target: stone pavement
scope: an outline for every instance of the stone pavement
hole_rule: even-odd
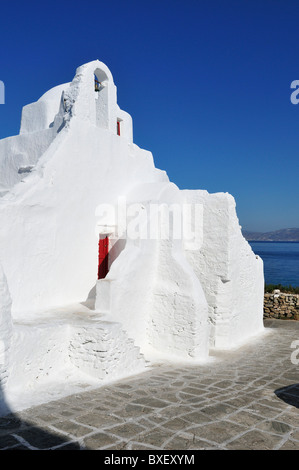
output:
[[[299,366],[291,363],[291,353],[296,358],[296,350],[291,348],[291,343],[299,339],[299,322],[280,320],[265,320],[267,333],[248,345],[234,351],[212,353],[213,360],[204,365],[158,365],[142,374],[93,390],[74,395],[26,410],[16,414],[0,418],[0,448],[13,450],[34,449],[70,450],[74,449],[179,450],[224,449],[288,449],[299,450]]]

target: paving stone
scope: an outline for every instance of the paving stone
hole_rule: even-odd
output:
[[[86,409],[85,408],[73,407],[72,408],[63,410],[59,413],[59,417],[71,418],[72,417],[79,416],[80,414],[84,414],[86,413]]]
[[[215,380],[216,379],[207,378],[203,380],[202,379],[200,383],[201,385],[206,387],[212,384],[217,381],[217,379]]]
[[[186,387],[182,389],[182,392],[189,394],[198,396],[199,394],[199,396],[203,395],[204,392],[202,390],[195,387],[189,387],[191,386],[187,387]]]
[[[275,409],[276,410],[283,410],[287,409],[287,405],[284,402],[274,395],[275,396],[270,396],[269,398],[259,401],[259,404],[265,405]]]
[[[150,429],[157,425],[159,425],[161,421],[159,423],[155,423],[146,418],[140,418],[136,423],[141,426],[145,429]],[[130,422],[132,421],[127,421]]]
[[[119,437],[127,439],[131,438],[138,434],[139,434],[144,431],[144,427],[141,426],[135,423],[127,423],[122,425],[109,428],[109,433],[116,435]]]
[[[173,403],[180,403],[180,400],[177,395],[178,393],[179,392],[174,392],[172,393],[168,392],[160,394],[160,398],[161,400]]]
[[[186,383],[183,381],[175,381],[171,384],[170,385],[171,387],[175,387],[179,389]]]
[[[179,405],[177,406],[170,406],[166,408],[159,410],[159,416],[163,417],[165,419],[171,418],[178,417],[189,412],[193,411],[193,407],[184,405]]]
[[[154,446],[157,449],[161,449],[163,448],[163,444],[166,440],[170,439],[173,435],[172,431],[167,431],[163,429],[157,429],[157,428],[153,430],[152,431],[143,433],[133,440]]]
[[[141,417],[147,416],[148,414],[153,413],[153,410],[154,409],[139,405],[137,405],[130,404],[125,406],[125,408],[118,409],[114,410],[114,415],[120,418],[133,418],[137,419]]]
[[[221,389],[225,389],[230,388],[234,386],[234,383],[232,381],[225,380],[218,382],[214,383],[214,387],[221,388]]]
[[[95,428],[101,428],[121,423],[123,421],[121,418],[114,416],[110,415],[107,413],[93,412],[91,412],[84,415],[79,416],[76,420],[79,424],[84,424],[88,426],[91,426]]]
[[[175,437],[164,446],[163,450],[201,450],[210,449],[211,445],[204,441],[195,437],[185,437],[182,435],[176,435]]]
[[[277,434],[285,434],[291,431],[292,429],[289,425],[279,421],[274,420],[274,421],[268,420],[270,421],[265,421],[257,425],[257,428],[262,430],[271,432]]]
[[[201,409],[201,412],[205,414],[209,417],[213,417],[222,418],[235,411],[235,408],[231,406],[226,404],[219,403],[217,404],[205,407]]]
[[[78,424],[68,420],[64,421],[60,421],[56,423],[55,424],[55,428],[57,428],[58,432],[61,431],[75,437],[81,437],[85,436],[93,431],[92,429],[87,427],[80,424]]]
[[[10,435],[2,435],[4,436],[0,436],[0,449],[6,448],[7,447],[11,447],[16,445],[20,443],[19,442],[14,436]]]
[[[147,397],[149,398],[143,398],[137,399],[132,402],[132,404],[137,404],[146,406],[152,408],[164,408],[168,406],[170,404],[165,401],[160,400],[155,398]]]
[[[163,416],[151,414],[152,415],[149,415],[147,419],[153,425],[158,425],[163,423],[167,420],[166,416]]]
[[[212,399],[221,397],[221,395],[218,391],[216,392],[210,392],[204,395],[201,400],[199,399],[198,398],[197,402],[201,402],[203,403],[208,400],[210,400]],[[194,399],[191,400],[194,401]]]
[[[114,397],[118,398],[119,397],[125,400],[126,399],[130,399],[130,393],[127,393],[129,392],[123,390],[119,390],[114,388],[111,392],[113,397],[116,398]]]
[[[256,425],[257,424],[261,421],[265,419],[264,418],[258,415],[251,413],[250,412],[241,410],[236,413],[232,415],[230,415],[229,420],[247,427],[249,428]]]
[[[116,438],[101,432],[95,434],[84,439],[83,441],[86,448],[91,450],[95,450],[107,447],[116,443],[118,439]]]
[[[26,425],[26,423],[16,416],[12,414],[11,414],[4,417],[0,418],[0,436],[1,436],[5,435],[14,431],[16,431],[22,428]]]
[[[38,425],[42,423],[51,424],[61,419],[59,413],[57,414],[51,413],[45,410],[38,410],[40,411],[35,414],[36,413],[32,412],[29,414],[27,419],[29,423]]]
[[[268,382],[267,380],[262,380],[263,379],[259,380],[254,380],[253,384],[254,386],[255,387],[259,387],[264,386],[269,383]]]
[[[124,390],[131,390],[133,388],[132,385],[131,385],[124,383],[120,383],[116,385],[115,384],[114,388]]]
[[[202,424],[210,422],[213,418],[207,413],[204,413],[200,411],[194,411],[191,413],[185,414],[183,417],[185,421],[189,423],[189,426],[193,424]]]
[[[141,397],[143,397],[148,396],[148,392],[144,390],[137,390],[139,389],[133,391],[133,392],[136,396]]]
[[[106,413],[110,411],[112,409],[116,408],[116,405],[106,404],[108,403],[104,404],[102,401],[100,405],[98,405],[95,401],[94,403],[93,410],[94,410],[98,413]],[[87,409],[85,407],[84,412],[85,415],[87,410]]]
[[[41,429],[37,428],[29,428],[22,430],[18,431],[16,435],[20,437],[26,441],[29,445],[34,447],[37,449],[48,449],[52,447],[58,446],[58,445],[68,441],[70,439],[58,433],[54,433],[50,428]]]
[[[166,428],[171,430],[176,431],[184,430],[185,428],[190,426],[190,425],[186,420],[179,418],[174,418],[174,419],[167,421],[163,423],[163,428]]]
[[[246,407],[250,406],[251,404],[254,400],[249,397],[248,396],[239,394],[235,397],[231,397],[231,398],[226,400],[225,403],[231,406],[239,408]]]
[[[287,372],[282,375],[283,378],[291,382],[293,382],[297,383],[298,379],[298,372],[296,371],[292,372]]]
[[[289,438],[280,448],[279,446],[279,450],[299,450],[299,442],[296,442],[290,439]]]
[[[299,413],[297,408],[289,406],[287,410],[286,411],[281,413],[279,416],[280,421],[286,422],[289,424],[294,426],[299,427]]]
[[[217,422],[211,423],[201,426],[199,426],[188,429],[188,433],[190,433],[198,437],[212,441],[219,444],[224,442],[234,437],[242,432],[246,431],[246,427],[227,421],[221,421]]]
[[[257,430],[253,430],[246,433],[226,445],[227,449],[242,450],[273,450],[278,444],[281,440],[281,437],[275,436],[271,434],[263,432]]]
[[[247,407],[247,411],[251,411],[265,418],[273,418],[277,416],[280,412],[280,410],[276,410],[267,406],[259,404],[260,403],[254,403]]]
[[[187,398],[181,401],[184,405],[188,405],[188,404],[192,406],[193,405],[204,406],[207,402],[212,401],[208,399],[208,397],[203,398],[201,397],[196,397],[189,395],[189,398]],[[178,404],[180,404],[179,402]]]

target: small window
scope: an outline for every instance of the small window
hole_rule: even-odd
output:
[[[117,120],[117,135],[120,136],[121,134],[121,121],[119,120]]]
[[[109,271],[108,259],[109,257],[109,237],[107,236],[103,238],[100,237],[99,241],[98,262],[98,279],[104,279],[108,273]]]

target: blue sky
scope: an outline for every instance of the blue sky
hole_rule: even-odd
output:
[[[71,81],[78,66],[95,59],[103,61],[111,70],[118,89],[118,102],[121,107],[132,115],[134,124],[134,140],[137,145],[153,152],[156,166],[167,171],[169,178],[181,188],[205,189],[211,192],[228,192],[235,196],[240,223],[244,229],[263,231],[299,226],[299,105],[293,105],[290,100],[292,80],[299,80],[298,46],[299,42],[299,2],[295,0],[144,0],[83,1],[54,0],[50,2],[6,0],[0,4],[0,32],[1,48],[0,79],[5,83],[6,105],[0,105],[0,138],[18,134],[22,106],[37,100],[48,89],[61,83]]]

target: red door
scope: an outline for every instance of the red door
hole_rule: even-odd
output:
[[[102,279],[105,278],[108,272],[108,261],[109,243],[109,239],[110,238],[106,237],[104,238],[100,238],[99,243],[99,254],[98,275],[98,279]]]

